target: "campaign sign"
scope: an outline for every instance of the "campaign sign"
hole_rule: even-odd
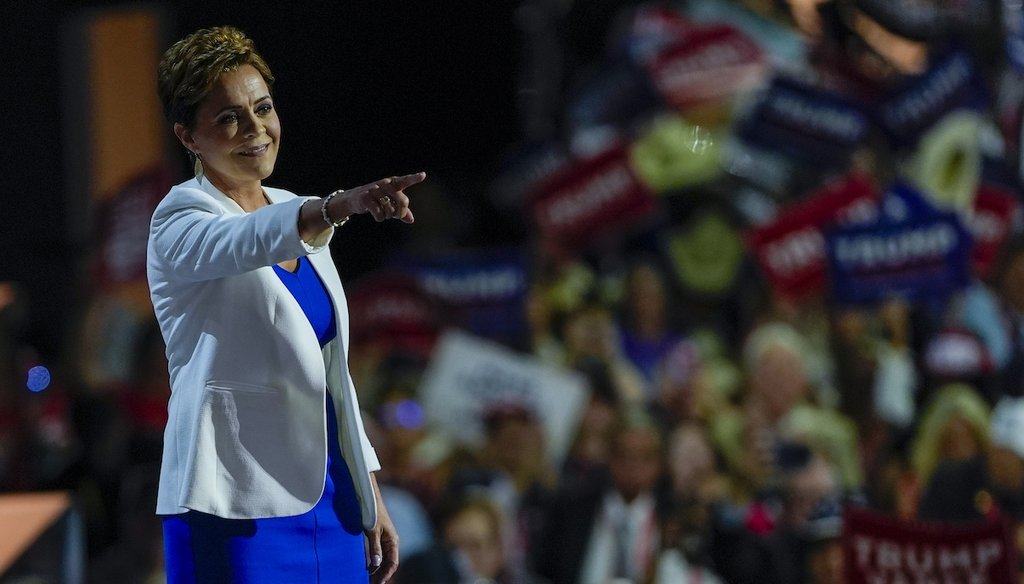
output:
[[[968,284],[970,280],[971,237],[956,214],[937,212],[928,216],[910,218],[901,222],[877,221],[870,224],[849,225],[833,229],[826,235],[828,262],[832,279],[833,292],[837,301],[850,304],[875,303],[893,295],[914,299],[942,298]]]
[[[756,85],[763,77],[768,67],[759,45],[738,29],[726,23],[693,28],[679,43],[666,47],[652,58],[647,66],[654,84],[667,103],[676,108],[683,109],[707,101],[731,96]]]
[[[348,300],[352,341],[353,346],[363,346],[380,342],[413,351],[418,354],[429,354],[432,349],[441,328],[440,315],[444,312],[424,291],[421,285],[413,276],[392,271],[383,271],[361,278],[348,288],[346,296]]]
[[[631,167],[627,150],[621,146],[614,146],[595,156],[569,166],[555,173],[537,187],[532,198],[532,217],[542,236],[561,245],[575,249],[584,248],[600,237],[621,232],[655,212],[656,204],[654,195],[635,175]]]
[[[973,212],[967,221],[967,226],[974,239],[974,247],[972,253],[972,265],[976,274],[984,278],[989,273],[998,256],[1003,245],[1012,232],[1015,225],[1020,222],[1021,208],[1019,200],[1014,193],[996,186],[982,184],[975,195]]]
[[[535,185],[566,164],[568,157],[563,146],[552,140],[518,146],[505,157],[498,170],[490,190],[497,206],[502,209],[520,210],[525,204],[528,194]]]
[[[940,523],[908,521],[867,510],[848,507],[844,512],[842,541],[846,584],[908,584],[925,582],[954,583],[1017,584],[1018,580],[1015,548],[1007,525],[999,520],[973,523]]]
[[[929,216],[941,211],[929,199],[918,190],[902,180],[897,180],[886,189],[881,199],[879,220],[887,221],[892,223],[905,221],[912,218]]]
[[[637,10],[624,43],[626,52],[632,61],[638,63],[646,62],[667,46],[678,43],[690,33],[693,26],[685,16],[677,10],[666,6],[642,6]]]
[[[527,259],[522,251],[507,249],[464,251],[440,254],[404,257],[395,262],[396,268],[415,277],[425,293],[438,300],[449,312],[449,323],[463,327],[476,334],[498,340],[511,341],[518,340],[524,333],[524,303],[529,283],[527,275]]]
[[[479,446],[484,438],[483,415],[490,408],[500,404],[515,404],[533,413],[544,429],[549,460],[559,466],[569,450],[589,394],[584,378],[577,373],[543,365],[533,358],[516,353],[502,346],[456,330],[450,330],[441,338],[424,375],[420,391],[428,420],[437,428],[452,438],[468,445]]]
[[[909,80],[906,85],[898,90],[881,105],[878,112],[880,125],[887,133],[893,143],[899,146],[913,145],[921,135],[949,112],[958,109],[982,109],[988,98],[983,89],[984,82],[969,54],[963,51],[953,51],[936,60],[928,71]]]
[[[852,152],[865,138],[869,126],[867,114],[853,101],[836,93],[825,91],[785,77],[777,77],[739,128],[738,135],[746,142],[772,151],[781,152],[795,159],[816,166],[838,166],[844,164]]]
[[[826,283],[826,254],[823,230],[834,224],[869,220],[877,215],[877,189],[864,177],[852,176],[841,181],[828,185],[807,199],[784,211],[771,223],[748,232],[747,240],[764,275],[779,293],[791,299],[798,299],[821,291]]]

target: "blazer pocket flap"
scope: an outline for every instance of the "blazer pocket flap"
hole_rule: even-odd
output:
[[[212,390],[236,392],[249,393],[278,395],[281,391],[272,387],[256,384],[238,381],[222,380],[211,380],[206,382],[206,388]]]

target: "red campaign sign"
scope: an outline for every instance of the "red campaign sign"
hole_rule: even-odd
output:
[[[973,213],[966,223],[974,239],[974,246],[972,252],[972,265],[975,273],[984,278],[993,266],[1004,243],[1010,234],[1020,212],[1020,204],[1014,193],[996,186],[982,184],[975,195]]]
[[[674,45],[689,34],[693,26],[683,15],[674,9],[662,6],[645,6],[638,10],[633,21],[627,46],[634,59],[639,62],[646,63],[665,47],[669,45]]]
[[[694,26],[679,11],[663,6],[646,6],[639,9],[632,25],[632,34],[638,37],[675,38],[682,38],[689,34]]]
[[[807,199],[783,212],[773,223],[752,230],[746,238],[763,273],[778,292],[789,299],[799,299],[824,289],[827,279],[827,263],[825,239],[822,231],[833,224],[870,220],[877,215],[878,190],[869,180],[860,176],[851,176],[838,182],[827,185]]]
[[[970,584],[1018,584],[1015,548],[1009,526],[1002,521],[987,521],[972,523],[935,523],[903,520],[863,509],[846,508],[842,539],[846,584],[912,584],[924,582]]]
[[[170,189],[172,181],[169,171],[161,164],[137,175],[112,196],[100,203],[96,212],[97,253],[93,265],[93,273],[99,286],[107,288],[138,281],[146,281],[146,254],[150,220],[158,203]]]
[[[600,237],[620,232],[652,214],[657,207],[654,195],[635,175],[629,163],[627,148],[617,146],[558,171],[536,187],[532,199],[532,217],[542,235],[550,240],[574,249],[585,247]]]
[[[706,101],[731,95],[755,85],[766,72],[766,62],[760,47],[751,39],[735,27],[723,24],[693,29],[681,42],[668,47],[655,56],[647,67],[655,85],[666,101],[673,106],[681,109]]]
[[[352,345],[367,344],[379,341],[405,348],[418,354],[429,355],[440,330],[439,311],[433,301],[429,299],[416,278],[410,275],[391,272],[380,272],[358,280],[347,292],[352,340]]]

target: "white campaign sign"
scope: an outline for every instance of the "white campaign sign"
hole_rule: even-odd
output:
[[[420,391],[427,417],[432,426],[459,441],[472,445],[482,445],[484,435],[482,419],[487,407],[496,403],[514,403],[524,405],[536,414],[544,429],[549,459],[558,466],[568,452],[589,394],[584,378],[577,373],[544,365],[531,357],[519,354],[501,345],[453,329],[446,333],[438,343],[423,379]]]

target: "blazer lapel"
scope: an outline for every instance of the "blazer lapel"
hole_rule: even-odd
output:
[[[325,287],[331,300],[335,313],[338,328],[337,335],[341,347],[347,347],[348,340],[347,335],[348,328],[347,324],[348,320],[347,303],[342,284],[336,268],[329,252],[325,249],[324,251],[310,254],[306,256],[314,270],[318,275]],[[272,203],[278,203],[287,199],[274,189],[269,189],[265,192]],[[289,193],[288,198],[292,197]]]

